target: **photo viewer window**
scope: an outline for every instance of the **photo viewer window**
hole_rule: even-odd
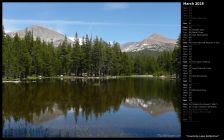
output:
[[[217,36],[217,32],[221,32],[220,27],[221,23],[216,16],[218,12],[217,3],[202,1],[189,1],[107,2],[2,2],[2,9],[2,138],[29,137],[33,138],[56,137],[89,137],[94,138],[102,137],[125,138],[129,137],[140,138],[156,138],[197,139],[220,139],[223,135],[223,131],[219,129],[222,116],[220,111],[224,105],[220,94],[221,84],[216,80],[221,69],[221,36]],[[209,10],[215,6],[216,10]]]

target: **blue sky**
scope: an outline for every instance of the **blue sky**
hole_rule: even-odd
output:
[[[61,33],[65,34],[69,37],[73,37],[76,31],[80,37],[84,36],[86,34],[102,37],[106,41],[115,41],[122,43],[133,41],[139,41],[145,38],[154,33],[157,33],[172,39],[176,39],[180,33],[181,12],[180,8],[180,3],[161,3],[156,3],[112,3],[46,3],[37,3],[3,3],[3,24],[6,32],[14,31],[22,29],[32,25],[42,25],[49,28],[53,29]]]

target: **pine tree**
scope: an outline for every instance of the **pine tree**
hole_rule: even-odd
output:
[[[21,40],[18,35],[19,34],[16,34],[13,39],[13,48],[11,52],[13,55],[11,59],[12,60],[13,70],[12,75],[13,73],[13,78],[17,78],[21,75],[20,74],[21,69],[22,69],[20,64],[19,63],[19,58],[21,54],[20,55],[19,51],[21,47]]]
[[[172,60],[173,70],[176,74],[176,77],[180,77],[181,71],[181,35],[179,35],[176,45],[176,47],[175,47],[173,52],[172,55]]]
[[[129,56],[125,53],[123,53],[122,56],[122,62],[121,60],[122,65],[121,74],[126,75],[130,75],[132,73],[133,63],[130,57],[131,56]]]
[[[113,64],[112,51],[111,45],[110,42],[109,44],[104,44],[106,45],[105,49],[104,62],[104,70],[103,70],[106,75],[111,75],[112,73],[111,74],[113,67],[112,68]]]
[[[91,53],[92,45],[91,38],[90,40],[87,34],[85,38],[86,39],[82,39],[84,40],[82,46],[83,56],[84,54],[82,64],[82,73],[87,73],[87,75],[89,75],[91,71]]]
[[[94,41],[93,47],[91,53],[91,64],[93,72],[95,75],[99,76],[101,72],[102,62],[103,64],[102,55],[102,43],[98,38],[97,36],[96,39]]]
[[[59,57],[61,64],[61,69],[62,67],[61,71],[61,74],[64,74],[65,75],[69,73],[70,56],[69,51],[70,47],[68,46],[67,37],[65,37],[65,39],[61,45],[59,45],[58,49],[59,53]]]
[[[71,68],[72,74],[73,72],[76,76],[80,75],[78,73],[78,71],[81,66],[81,61],[80,63],[81,59],[81,48],[80,48],[78,35],[76,32],[75,37],[75,44],[74,42],[71,54]]]
[[[2,65],[2,77],[6,76],[5,75],[5,71],[6,57],[6,51],[5,53],[6,50],[6,46],[5,48],[6,44],[5,46],[5,39],[6,41],[5,37],[6,39],[5,34],[4,27],[2,24],[2,60],[3,58]]]
[[[13,48],[13,41],[9,35],[6,35],[3,42],[3,62],[4,76],[7,78],[5,79],[10,79],[8,78],[12,77],[12,59],[11,59],[13,56],[13,54],[9,52],[11,52]]]
[[[27,78],[27,77],[29,74],[31,63],[32,59],[31,61],[31,58],[29,50],[30,46],[29,45],[25,39],[22,39],[21,42],[20,53],[18,57],[19,63],[19,64],[21,67],[20,73],[20,77],[21,79],[26,78]]]
[[[118,43],[114,42],[113,46],[112,47],[112,68],[113,66],[112,71],[112,75],[120,75],[121,67],[122,69],[121,62],[121,52],[120,47]]]

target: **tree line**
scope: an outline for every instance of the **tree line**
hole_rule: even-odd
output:
[[[53,42],[49,43],[43,41],[39,38],[34,38],[32,32],[26,31],[25,37],[21,38],[16,33],[14,37],[11,37],[5,33],[3,27],[2,32],[2,47],[3,55],[2,72],[3,78],[10,79],[14,79],[18,78],[23,79],[29,76],[44,76],[46,77],[62,75],[83,76],[104,76],[111,75],[109,76],[138,74],[153,74],[157,75],[177,73],[179,65],[180,53],[180,43],[172,52],[163,52],[157,57],[151,55],[138,53],[139,54],[132,54],[121,52],[120,46],[118,42],[109,43],[98,37],[92,38],[87,35],[82,38],[82,42],[80,44],[78,33],[75,34],[75,40],[73,44],[69,44],[66,36],[64,41],[56,47],[54,47]]]

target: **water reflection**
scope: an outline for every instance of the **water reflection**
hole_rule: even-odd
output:
[[[112,115],[107,115],[119,112],[127,112],[126,107],[136,112],[137,111],[132,109],[139,109],[147,113],[149,117],[152,116],[161,116],[169,112],[176,112],[179,120],[180,114],[179,93],[176,81],[141,78],[125,78],[127,79],[93,80],[50,80],[43,80],[35,82],[16,84],[3,84],[3,129],[8,129],[10,123],[12,128],[16,126],[16,122],[20,123],[23,121],[28,124],[31,124],[35,126],[45,125],[53,120],[60,118],[59,116],[66,116],[71,115],[74,120],[68,122],[75,124],[80,124],[84,119],[86,123],[80,126],[84,126],[93,121],[97,124],[106,117],[110,119]],[[130,129],[128,132],[135,130],[136,133],[141,130]],[[115,121],[113,118],[109,121]],[[138,115],[135,119],[139,119]],[[111,127],[110,128],[114,126],[106,124]],[[76,128],[76,135],[78,132]],[[54,123],[60,121],[54,121]],[[4,125],[7,121],[7,125]],[[54,125],[52,124],[47,127]],[[142,130],[141,133],[145,131]]]
[[[124,105],[128,106],[129,107],[136,107],[141,109],[153,116],[158,116],[164,113],[174,111],[174,109],[173,105],[171,101],[170,102],[162,100],[163,99],[154,99],[146,101],[142,100],[144,99],[134,98],[127,98],[125,101]]]

